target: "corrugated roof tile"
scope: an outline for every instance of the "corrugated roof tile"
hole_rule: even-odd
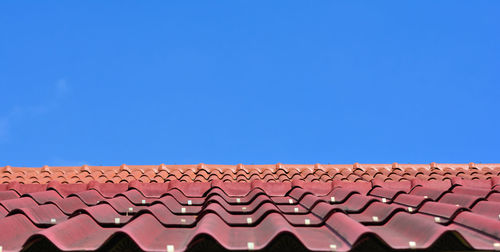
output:
[[[132,248],[147,250],[181,250],[192,249],[201,242],[208,246],[242,250],[268,248],[282,239],[285,246],[303,246],[309,250],[342,251],[366,247],[413,249],[434,247],[451,250],[468,248],[481,249],[494,249],[500,246],[499,228],[500,200],[500,179],[496,173],[500,172],[500,164],[445,164],[411,165],[407,164],[291,165],[278,163],[274,165],[173,165],[145,166],[123,165],[119,167],[101,166],[26,168],[6,166],[0,169],[0,229],[11,228],[13,232],[0,232],[0,244],[4,251],[43,248],[50,244],[62,250],[109,250],[125,242]]]

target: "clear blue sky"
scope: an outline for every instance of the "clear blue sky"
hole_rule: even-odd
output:
[[[82,165],[159,164],[222,163],[377,163],[482,162],[500,162],[500,1],[395,1],[355,3],[351,1],[231,1],[194,2],[180,1],[116,2],[104,5],[101,1],[34,1],[30,4],[8,1],[0,2],[0,166]]]

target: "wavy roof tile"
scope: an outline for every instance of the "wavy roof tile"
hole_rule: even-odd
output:
[[[488,250],[500,249],[500,164],[436,164],[422,165],[400,164],[357,164],[351,165],[289,165],[285,164],[267,165],[178,165],[105,167],[101,166],[27,168],[6,166],[0,169],[0,251],[41,250],[124,250],[167,251],[202,250],[308,250],[319,251],[382,250],[399,249]]]

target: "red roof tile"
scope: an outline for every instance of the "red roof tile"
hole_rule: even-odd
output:
[[[6,166],[0,169],[0,230],[10,230],[0,233],[0,245],[3,251],[16,251],[24,249],[49,250],[57,248],[61,250],[110,250],[123,248],[157,251],[220,248],[232,250],[285,249],[303,249],[323,251],[361,249],[421,249],[430,248],[451,250],[472,249],[485,250],[500,249],[500,164],[435,164],[426,165],[390,164],[357,164],[351,165],[206,165],[177,165],[104,167],[100,166],[23,168]]]

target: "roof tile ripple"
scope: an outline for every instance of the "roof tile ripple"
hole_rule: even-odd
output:
[[[0,246],[3,251],[38,250],[118,250],[173,251],[219,249],[232,250],[280,250],[347,251],[366,248],[377,250],[401,249],[488,250],[500,249],[500,164],[431,164],[427,165],[393,164],[357,164],[351,165],[289,165],[285,164],[267,165],[178,165],[105,167],[101,166],[25,168],[7,166],[0,169]]]

